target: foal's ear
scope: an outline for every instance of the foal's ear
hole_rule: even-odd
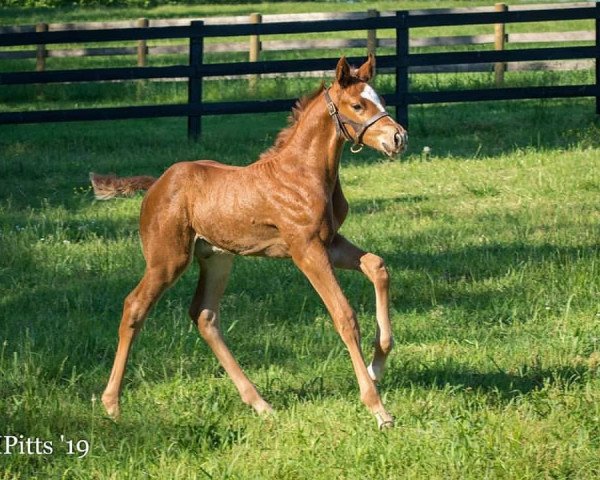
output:
[[[369,52],[367,61],[358,69],[357,73],[357,77],[361,80],[365,82],[369,82],[373,78],[375,74],[375,67],[376,63],[375,56]]]
[[[340,86],[344,87],[348,86],[351,82],[351,70],[345,56],[342,56],[338,62],[336,69],[336,79]]]

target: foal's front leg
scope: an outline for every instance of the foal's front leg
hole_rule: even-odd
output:
[[[366,367],[360,345],[360,332],[356,316],[347,299],[343,293],[335,276],[332,263],[325,247],[319,240],[313,240],[299,245],[294,245],[290,252],[295,263],[306,276],[321,297],[333,320],[335,327],[348,349],[358,382],[362,401],[376,417],[380,428],[393,426],[393,419],[384,407],[375,385]]]
[[[336,268],[351,269],[363,272],[373,284],[375,289],[377,330],[374,344],[375,350],[373,359],[368,368],[369,374],[374,381],[381,380],[385,366],[386,359],[393,346],[393,339],[389,314],[389,275],[383,259],[376,255],[364,251],[353,244],[341,235],[337,234],[328,249],[331,260]]]

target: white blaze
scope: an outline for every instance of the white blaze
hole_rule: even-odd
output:
[[[372,102],[381,112],[386,111],[382,104],[381,100],[375,91],[370,85],[366,84],[360,96]]]

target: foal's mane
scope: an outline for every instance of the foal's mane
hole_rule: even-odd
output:
[[[325,90],[325,83],[322,81],[319,87],[313,92],[298,99],[289,116],[288,117],[288,126],[280,131],[275,139],[273,146],[261,154],[257,162],[265,161],[271,158],[273,154],[277,153],[286,143],[295,131],[300,120],[308,105]]]

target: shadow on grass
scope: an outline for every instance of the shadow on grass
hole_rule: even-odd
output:
[[[415,388],[443,390],[459,393],[477,393],[486,395],[487,402],[505,404],[517,398],[531,394],[552,386],[583,385],[590,380],[590,370],[585,366],[560,366],[545,368],[527,365],[522,366],[523,373],[512,373],[501,371],[477,371],[455,362],[451,365],[423,366],[417,369],[411,368],[411,364],[396,369],[388,368],[380,384],[380,393],[396,391],[400,393]],[[299,383],[289,379],[270,379],[265,385],[261,385],[261,390],[266,399],[277,408],[288,408],[296,402],[305,403],[338,396],[358,396],[358,388],[348,359],[347,374],[342,378],[329,378],[317,375]]]
[[[410,365],[398,371],[388,370],[382,384],[382,390],[402,390],[415,387],[442,389],[449,389],[465,392],[478,392],[491,395],[491,399],[504,403],[516,398],[552,385],[581,384],[585,383],[589,377],[589,370],[583,366],[558,366],[551,368],[540,368],[536,366],[523,365],[523,373],[519,374],[505,372],[500,370],[488,372],[475,371],[458,363],[454,362],[450,365],[446,364],[428,367],[424,365],[420,368],[414,370]]]
[[[591,246],[576,246],[566,247],[549,244],[531,245],[522,243],[469,246],[459,249],[431,253],[415,249],[420,239],[406,239],[398,236],[394,250],[378,250],[393,271],[402,272],[402,278],[392,277],[393,296],[392,308],[399,313],[426,312],[446,306],[457,311],[462,318],[461,322],[484,327],[492,322],[525,321],[530,311],[522,285],[505,282],[500,289],[488,280],[505,277],[508,272],[521,269],[524,263],[534,265],[548,263],[559,269],[596,256],[599,250]],[[119,315],[123,299],[139,280],[143,272],[142,252],[137,253],[142,269],[120,273],[102,271],[100,264],[94,266],[74,265],[71,271],[59,272],[51,266],[41,267],[25,245],[11,245],[5,268],[16,273],[8,276],[14,281],[34,284],[31,290],[23,289],[4,299],[2,309],[7,312],[23,311],[32,302],[58,309],[50,314],[62,316],[70,310],[82,308],[76,305],[84,296],[93,316],[98,310],[106,312],[108,303],[111,313]],[[239,310],[256,313],[256,320],[246,327],[257,329],[274,321],[311,327],[314,317],[325,315],[325,310],[320,299],[300,272],[288,261],[238,259],[224,299],[229,316]],[[371,284],[358,272],[345,272],[341,277],[342,287],[356,311],[374,315],[374,301]],[[186,305],[191,299],[197,274],[197,266],[193,265],[185,276],[166,296]],[[127,221],[115,226],[106,221],[98,223],[91,234],[112,239],[128,234],[135,234],[135,228]],[[80,241],[80,231],[75,225],[72,230],[67,228],[63,234],[73,242]],[[502,319],[498,313],[498,306],[513,305]],[[30,322],[44,322],[44,318],[33,314],[28,321],[29,327],[36,327]],[[8,321],[5,326],[9,331],[19,328]],[[432,284],[435,291],[435,302],[432,302]],[[228,323],[237,319],[224,317]],[[276,356],[286,357],[284,350]],[[440,336],[448,335],[446,331],[441,331]],[[73,284],[73,275],[79,280]],[[116,299],[111,302],[107,294]],[[66,299],[57,303],[56,298]]]

